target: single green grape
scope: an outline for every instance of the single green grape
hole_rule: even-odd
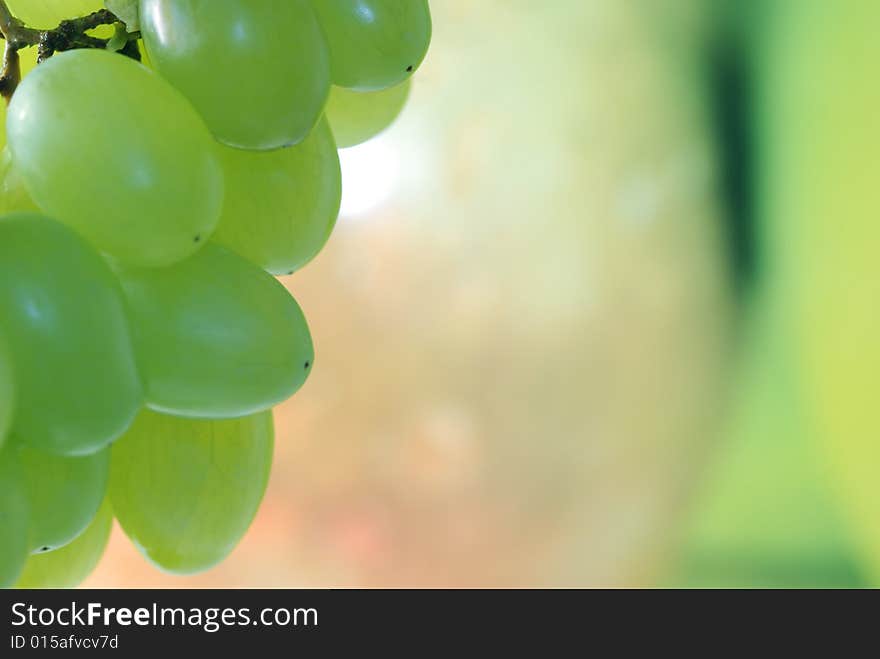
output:
[[[13,166],[11,155],[7,147],[0,150],[0,215],[12,212],[40,212],[38,208],[25,188],[21,177]]]
[[[31,516],[29,534],[29,548],[31,552],[45,552],[65,546],[77,537],[93,520],[106,492],[109,473],[110,455],[109,447],[91,455],[79,457],[59,456],[22,446],[19,450],[20,463]]]
[[[0,217],[0,321],[12,357],[18,398],[11,432],[30,446],[58,454],[79,455],[96,452],[125,431],[142,403],[142,392],[131,344],[121,291],[109,266],[69,228],[37,214],[16,213]]]
[[[105,499],[92,522],[74,541],[59,549],[44,553],[31,555],[25,564],[24,569],[14,587],[23,589],[72,588],[77,586],[89,576],[97,566],[107,546],[112,528],[113,516],[109,502]]]
[[[218,222],[222,203],[223,179],[209,131],[186,100],[152,71],[125,56],[98,50],[76,50],[56,54],[25,77],[16,91],[7,112],[7,138],[15,166],[32,198],[47,214],[77,229],[99,249],[122,261],[145,266],[165,266],[191,255],[206,242]]]
[[[427,52],[432,32],[432,23],[427,0],[311,0],[325,34],[331,55],[331,80],[336,85],[363,91],[374,91],[394,86],[406,79],[419,67]]]
[[[18,462],[18,455],[12,446],[7,445],[0,453],[0,588],[9,587],[16,582],[27,560],[29,552],[28,543],[28,535],[29,513]]]
[[[220,146],[218,156],[226,177],[227,187],[223,211],[214,239],[275,275],[290,274],[303,266],[319,252],[328,240],[338,215],[341,197],[341,179],[339,159],[335,143],[326,119],[322,118],[312,134],[299,145],[270,152],[250,152]]]
[[[46,29],[56,27],[62,20],[85,16],[99,10],[104,6],[102,0],[6,0],[11,13],[29,27]]]
[[[5,339],[2,335],[2,327],[0,327],[0,450],[3,447],[12,421],[15,401],[15,388],[10,355]]]
[[[325,114],[329,120],[338,148],[345,148],[355,146],[372,139],[391,125],[400,114],[409,96],[412,81],[408,79],[402,83],[388,89],[372,92],[359,92],[336,86],[332,87]]]
[[[181,419],[144,410],[132,427],[112,448],[110,491],[111,503],[121,527],[143,554],[160,568],[173,573],[188,574],[208,569],[225,558],[240,540],[253,520],[267,486],[273,451],[272,417],[270,412],[233,420],[214,421]]]
[[[304,382],[315,359],[310,334],[301,309],[285,287],[265,271],[223,247],[211,244],[190,259],[165,269],[119,269],[118,274],[127,298],[133,337],[148,406],[158,411],[192,418],[225,418],[238,417],[264,410],[290,397]]]
[[[321,29],[307,0],[161,0],[140,0],[141,30],[148,54],[155,69],[186,95],[202,115],[217,138],[226,143],[240,148],[264,150],[298,143],[308,135],[320,117],[328,95],[330,82],[329,57]]]

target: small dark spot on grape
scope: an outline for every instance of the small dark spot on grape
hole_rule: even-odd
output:
[[[406,69],[407,72],[409,73],[413,72],[414,68],[414,66],[413,65],[409,65]]]
[[[40,552],[47,552],[51,549],[50,548],[49,546],[45,546],[40,549]]]
[[[287,272],[287,274],[288,276],[294,274],[294,270],[291,270]]]
[[[310,367],[310,362],[308,361],[306,361],[304,365],[304,368],[307,369]]]
[[[201,235],[199,234],[194,237],[194,242],[196,243],[200,242],[201,238]]]

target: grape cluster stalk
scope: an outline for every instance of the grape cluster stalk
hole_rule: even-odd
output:
[[[342,196],[338,148],[356,145],[384,130],[400,114],[432,36],[427,0],[153,0],[96,0],[0,0],[0,30],[6,42],[0,88],[8,103],[0,135],[0,587],[65,587],[77,585],[94,569],[105,549],[114,517],[139,550],[160,569],[181,575],[205,570],[223,560],[242,538],[258,509],[269,479],[274,439],[271,408],[298,392],[316,363],[311,335],[301,308],[275,276],[297,272],[323,248],[335,224]]]

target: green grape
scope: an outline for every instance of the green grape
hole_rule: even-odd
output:
[[[243,536],[253,519],[266,489],[272,459],[273,443],[272,415],[268,412],[235,420],[213,421],[180,419],[144,410],[127,434],[112,446],[110,496],[113,508],[121,527],[145,556],[165,571],[184,574],[207,569],[225,558]]]
[[[118,274],[127,297],[135,347],[145,388],[147,405],[155,410],[180,416],[200,418],[228,418],[242,416],[266,409],[291,396],[305,381],[314,359],[312,344],[305,318],[296,302],[285,288],[269,274],[237,255],[219,246],[210,244],[194,257],[167,269],[121,269]]]
[[[77,537],[93,520],[106,492],[109,472],[110,454],[109,447],[91,455],[79,457],[68,457],[55,455],[22,446],[19,455],[22,473],[31,516],[29,535],[29,549],[33,552],[44,552],[63,547]]]
[[[17,453],[12,447],[7,446],[5,450],[0,451],[0,588],[7,588],[16,582],[26,562],[29,551],[27,542],[29,517],[27,502],[21,479]]]
[[[75,228],[102,250],[123,261],[146,266],[161,266],[176,262],[195,252],[208,238],[216,226],[222,203],[223,180],[209,132],[187,101],[152,71],[128,58],[100,50],[77,50],[54,55],[22,80],[8,109],[7,136],[15,167],[34,201],[48,214]]]
[[[270,152],[255,153],[219,146],[219,159],[225,174],[227,186],[223,212],[214,239],[276,275],[289,274],[306,264],[319,252],[329,238],[339,211],[341,195],[341,179],[339,157],[327,120],[323,118],[312,133],[300,145]]]
[[[2,449],[9,429],[11,424],[15,400],[15,388],[9,351],[6,345],[5,339],[0,334],[0,449]]]
[[[11,13],[29,27],[40,28],[55,28],[62,20],[84,16],[103,8],[103,0],[6,0]]]
[[[325,34],[331,55],[331,79],[334,84],[362,91],[373,91],[397,85],[410,76],[419,66],[426,55],[431,38],[432,26],[427,0],[311,0]]]
[[[11,156],[7,147],[0,150],[0,214],[22,211],[39,212],[38,208],[29,195],[20,176],[13,166]]]
[[[21,213],[0,217],[0,316],[15,370],[18,398],[12,432],[32,447],[56,453],[71,455],[94,453],[125,431],[143,401],[130,340],[122,296],[116,279],[104,261],[65,226],[38,215]]]
[[[219,140],[241,148],[264,150],[297,143],[305,138],[319,119],[328,95],[330,82],[329,57],[321,30],[307,0],[209,0],[140,0],[141,32],[153,66],[192,101]]]
[[[50,552],[31,555],[28,559],[23,571],[14,587],[23,589],[50,588],[72,588],[77,586],[90,575],[97,565],[105,551],[112,528],[113,516],[109,502],[105,499],[90,525],[74,540],[64,547]]]
[[[343,148],[355,146],[371,139],[389,127],[399,116],[409,96],[412,81],[408,79],[402,83],[385,90],[370,92],[359,92],[336,86],[332,87],[326,110],[326,114],[329,120],[338,147]]]

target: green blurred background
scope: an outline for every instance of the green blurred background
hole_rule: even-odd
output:
[[[207,574],[191,578],[167,577],[146,564],[116,529],[107,555],[88,586],[863,586],[876,584],[880,559],[880,487],[873,484],[880,440],[874,407],[880,368],[880,282],[877,180],[880,146],[877,26],[880,4],[872,0],[779,0],[731,2],[698,0],[432,0],[436,37],[405,114],[393,128],[371,143],[342,152],[345,192],[342,218],[326,250],[305,270],[286,280],[310,319],[317,349],[316,369],[304,390],[279,410],[276,464],[266,501],[250,533],[229,560]]]

